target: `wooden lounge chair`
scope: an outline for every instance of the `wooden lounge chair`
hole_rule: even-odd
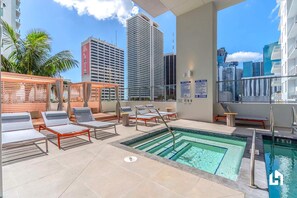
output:
[[[170,118],[171,117],[175,117],[173,118],[177,119],[177,112],[171,112],[159,111],[160,114],[166,116],[169,120]],[[155,106],[152,104],[147,104],[146,106],[150,112],[151,113],[157,113],[156,110]]]
[[[107,122],[96,121],[93,116],[90,108],[86,107],[81,107],[77,108],[73,108],[73,110],[76,120],[77,124],[83,126],[94,129],[95,138],[97,139],[97,129],[112,128],[114,128],[115,134],[117,134],[116,128],[116,124],[115,123]]]
[[[157,117],[159,116],[153,115],[146,115],[138,114],[137,116],[137,120],[140,120],[144,122],[145,124],[145,126],[147,126],[147,122],[152,120],[156,122],[157,124]],[[127,107],[121,107],[121,113],[129,113],[129,119],[136,119],[136,114],[131,110],[133,109],[129,106],[125,106]]]
[[[268,118],[266,117],[258,117],[246,115],[236,115],[235,118],[235,120],[251,122],[254,122],[262,124],[262,125],[264,129],[266,128],[265,125],[265,121],[268,121]],[[221,103],[220,104],[222,108],[223,108],[225,113],[230,113],[232,112],[227,104]],[[217,115],[215,118],[216,121],[222,120],[226,120],[226,116],[224,115]]]
[[[72,124],[68,117],[67,113],[64,111],[49,111],[47,112],[42,112],[42,116],[44,120],[45,126],[46,127],[42,126],[39,127],[39,132],[41,129],[45,129],[52,133],[56,135],[58,140],[58,146],[60,150],[61,148],[61,142],[60,144],[61,139],[63,139],[87,134],[88,136],[89,141],[91,142],[90,135],[90,129],[85,127]]]
[[[48,151],[48,141],[46,136],[40,133],[36,130],[34,129],[31,118],[30,113],[23,112],[25,113],[3,113],[1,114],[2,122],[2,144],[3,148],[13,148],[21,146],[25,146],[29,144],[35,144],[35,143],[40,141],[44,141],[46,145],[46,154]]]

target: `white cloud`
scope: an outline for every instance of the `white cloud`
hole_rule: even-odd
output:
[[[247,52],[239,51],[241,52],[237,52],[232,54],[228,54],[226,61],[228,62],[235,61],[241,62],[254,61],[262,61],[263,59],[263,54],[256,52]]]
[[[138,13],[138,9],[131,0],[53,0],[58,3],[62,6],[66,7],[69,9],[75,9],[79,15],[83,15],[85,14],[90,15],[94,17],[99,20],[113,19],[117,19],[121,24],[125,25],[126,23],[126,19]]]
[[[279,17],[278,14],[275,14],[278,10],[280,6],[280,1],[278,0],[276,5],[272,10],[270,13],[269,18],[269,19],[273,19],[271,21],[272,23],[276,21]]]
[[[269,17],[272,18],[273,14],[277,11],[280,6],[280,2],[277,2],[276,6],[273,8],[271,12]]]

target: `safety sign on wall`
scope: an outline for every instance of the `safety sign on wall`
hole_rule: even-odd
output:
[[[195,98],[207,98],[207,80],[196,80],[195,83]]]
[[[181,98],[190,98],[191,96],[191,81],[183,81],[179,82],[181,83]]]

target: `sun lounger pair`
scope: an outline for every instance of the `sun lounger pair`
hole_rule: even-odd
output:
[[[265,121],[268,121],[268,118],[266,117],[258,117],[246,115],[236,115],[235,118],[235,120],[245,121],[252,122],[261,123],[264,129],[265,129]],[[225,113],[230,113],[232,112],[228,105],[223,103],[220,103],[220,104],[223,109]],[[221,120],[225,120],[226,118],[226,116],[224,115],[217,115],[215,118],[216,121]]]
[[[157,117],[159,116],[153,115],[146,115],[138,114],[137,116],[137,120],[140,120],[144,122],[147,127],[147,122],[151,121],[155,121],[157,124]],[[136,119],[136,114],[135,114],[130,106],[125,106],[127,107],[121,107],[121,113],[128,113],[129,115],[129,119]]]
[[[171,116],[172,117],[173,117],[177,119],[177,112],[171,112],[159,111],[160,114],[168,118],[169,120]],[[150,112],[150,113],[154,113],[156,114],[157,112],[155,106],[152,104],[147,104],[146,106]]]
[[[96,122],[91,112],[90,108],[85,107],[83,108],[73,108],[74,112],[77,122],[78,123],[74,124],[69,120],[68,115],[65,111],[56,111],[42,112],[42,116],[45,123],[45,127],[40,127],[40,129],[38,130],[45,129],[53,133],[57,136],[59,150],[61,147],[61,142],[60,144],[61,139],[83,135],[88,135],[89,142],[91,142],[90,133],[90,128],[94,129],[95,136],[97,139],[97,129],[107,128],[114,127],[116,134],[116,127],[114,123],[110,123],[97,121]]]

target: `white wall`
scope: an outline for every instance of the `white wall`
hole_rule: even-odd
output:
[[[177,110],[176,106],[176,102],[161,102],[145,101],[121,101],[121,106],[128,106],[133,107],[137,105],[143,105],[152,104],[157,108],[162,111],[166,111],[166,108],[169,107],[173,109],[173,111],[176,111]]]
[[[292,123],[292,107],[293,105],[297,111],[297,104],[253,104],[249,103],[243,104],[245,103],[241,104],[228,104],[233,112],[235,112],[241,115],[245,115],[259,117],[267,117],[269,118],[270,107],[272,106],[274,114],[275,120],[275,126],[282,127],[290,127]],[[222,108],[221,108],[219,104],[217,104],[216,107],[216,114],[220,114],[221,115],[224,113]],[[269,125],[269,121],[265,124]]]
[[[180,118],[203,121],[209,122],[213,122],[213,115],[215,99],[216,64],[217,36],[217,10],[212,2],[201,7],[179,16],[177,16],[177,71],[177,109]],[[195,84],[195,80],[200,80],[202,79],[207,79],[208,83],[208,97],[205,99],[196,99],[194,95]],[[180,82],[186,80],[191,80],[192,95],[190,99],[192,102],[185,103],[180,97],[181,91]],[[183,75],[187,70],[192,70],[194,75],[190,78],[184,78]]]

